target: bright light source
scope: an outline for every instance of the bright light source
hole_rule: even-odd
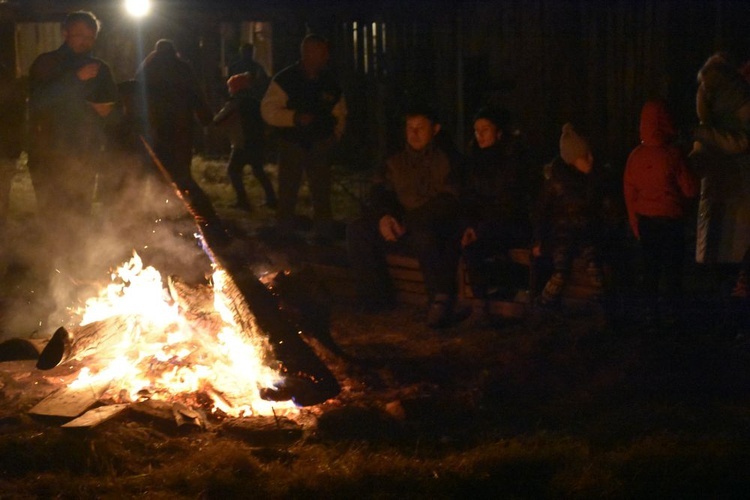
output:
[[[142,17],[148,14],[151,8],[151,4],[150,0],[125,0],[125,7],[127,11],[131,16],[136,17]]]

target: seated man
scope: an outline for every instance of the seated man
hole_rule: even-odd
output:
[[[458,196],[458,173],[455,160],[436,144],[435,138],[441,129],[436,117],[430,110],[419,108],[405,113],[407,147],[387,160],[384,170],[376,176],[369,209],[363,218],[351,223],[347,229],[349,258],[359,280],[359,297],[371,311],[392,307],[394,302],[393,289],[387,270],[385,255],[389,248],[404,246],[418,258],[430,299],[427,322],[430,327],[437,328],[446,326],[451,322],[456,290],[456,273],[460,250],[461,224]]]

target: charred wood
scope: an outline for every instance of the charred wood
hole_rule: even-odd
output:
[[[115,337],[127,334],[132,329],[132,318],[125,316],[115,316],[75,328],[70,332],[64,327],[60,327],[53,335],[40,355],[37,364],[37,368],[43,370],[51,369],[63,362],[73,359],[80,359],[98,351],[101,346],[106,345]]]

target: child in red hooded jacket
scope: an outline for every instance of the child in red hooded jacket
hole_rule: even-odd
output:
[[[630,226],[641,247],[643,263],[643,293],[649,319],[655,321],[658,314],[659,281],[663,274],[665,280],[664,303],[670,310],[682,291],[682,270],[684,255],[685,204],[698,194],[698,182],[696,177],[688,168],[684,154],[673,142],[676,134],[672,119],[663,100],[645,102],[641,113],[640,130],[641,144],[632,151],[627,161],[624,176],[624,194]]]

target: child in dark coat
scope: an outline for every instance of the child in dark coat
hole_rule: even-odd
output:
[[[534,258],[547,256],[552,258],[553,272],[537,299],[537,304],[544,308],[558,305],[570,273],[573,258],[580,254],[585,260],[587,265],[586,272],[592,285],[599,290],[603,285],[603,278],[599,260],[599,231],[601,226],[602,202],[602,191],[594,170],[594,157],[588,142],[575,129],[570,122],[563,126],[560,141],[560,156],[545,167],[545,180],[533,214],[534,243],[532,250]]]

